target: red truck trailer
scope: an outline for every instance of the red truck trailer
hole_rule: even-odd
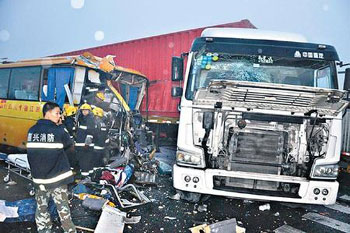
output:
[[[256,27],[248,20],[242,20],[238,22],[210,26],[172,33],[156,36],[111,44],[69,52],[59,55],[73,55],[82,54],[85,52],[89,52],[97,56],[103,57],[107,55],[115,55],[115,64],[125,67],[131,68],[141,72],[148,77],[150,83],[148,91],[148,121],[152,123],[160,123],[171,124],[176,123],[179,117],[178,105],[180,99],[171,97],[171,89],[174,84],[171,80],[171,60],[173,56],[179,56],[183,53],[189,50],[194,39],[199,36],[205,28],[212,27],[254,28]],[[142,114],[146,116],[146,101],[144,101],[141,110]]]
[[[183,83],[175,83],[171,81],[171,62],[173,56],[178,56],[190,50],[193,40],[201,35],[202,31],[206,28],[213,27],[252,28],[256,28],[249,20],[245,19],[238,22],[209,26],[166,34],[116,43],[59,54],[60,56],[65,55],[73,55],[82,54],[85,52],[89,52],[97,56],[103,57],[107,55],[115,55],[114,60],[116,64],[125,67],[134,69],[144,74],[150,80],[146,97],[141,106],[141,114],[146,118],[150,127],[156,134],[156,144],[158,148],[161,133],[165,131],[164,137],[176,140],[177,136],[179,113],[178,106],[181,98],[175,98],[171,96],[171,92],[172,86],[179,86]]]

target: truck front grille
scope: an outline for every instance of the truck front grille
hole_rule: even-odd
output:
[[[236,171],[242,171],[263,173],[272,174],[278,174],[279,172],[282,161],[282,154],[285,149],[285,133],[280,131],[256,130],[247,130],[243,131],[239,131],[234,133],[231,138],[229,148],[230,154],[230,163],[229,170]]]

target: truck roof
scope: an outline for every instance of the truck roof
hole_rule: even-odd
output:
[[[299,34],[286,32],[272,31],[256,29],[252,29],[230,28],[207,28],[202,32],[201,37],[217,37],[226,38],[249,39],[269,40],[280,41],[303,42],[307,42],[307,40],[303,35]]]

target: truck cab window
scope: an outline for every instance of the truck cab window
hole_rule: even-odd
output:
[[[188,86],[186,90],[186,99],[192,99],[194,92],[200,88],[206,88],[212,80],[256,82],[302,86],[317,87],[333,89],[335,88],[336,73],[331,62],[324,60],[319,60],[295,58],[289,58],[273,56],[257,55],[218,54],[214,61],[212,55],[206,55],[211,53],[197,53],[193,59],[189,76]]]

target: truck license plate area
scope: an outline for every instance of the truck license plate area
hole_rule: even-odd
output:
[[[298,193],[300,186],[301,185],[297,183],[293,183],[270,181],[251,179],[232,177],[218,176],[214,176],[213,181],[214,189],[242,193],[247,193],[259,195],[265,195],[286,197],[299,198]]]

